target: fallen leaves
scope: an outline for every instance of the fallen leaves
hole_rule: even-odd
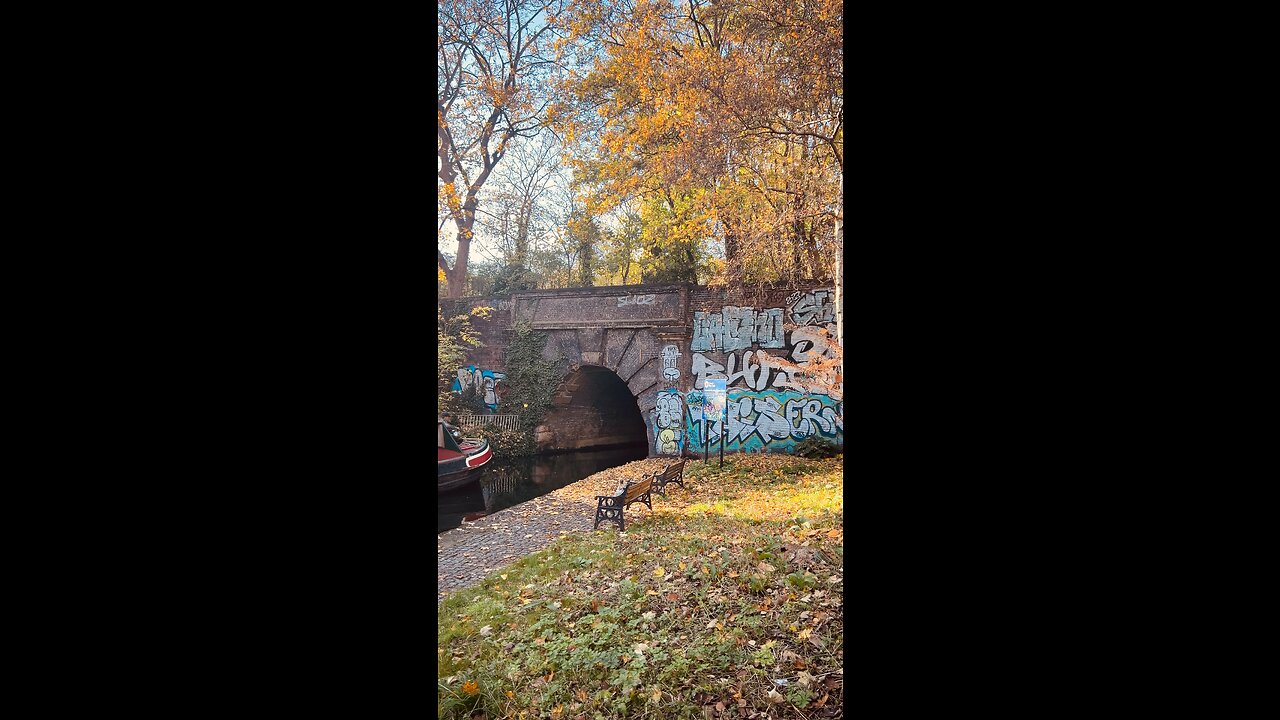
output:
[[[831,671],[841,665],[843,571],[839,567],[843,529],[838,504],[816,505],[823,479],[839,483],[838,469],[821,475],[817,483],[798,482],[792,470],[780,480],[767,477],[720,480],[711,467],[700,471],[689,493],[677,491],[655,505],[652,517],[645,509],[627,534],[586,532],[563,537],[519,567],[495,567],[490,581],[463,602],[453,602],[441,620],[442,632],[465,614],[489,625],[452,634],[440,663],[451,673],[492,679],[501,686],[485,688],[508,707],[493,717],[519,718],[518,702],[528,709],[527,718],[569,719],[618,716],[609,705],[617,699],[617,688],[608,690],[611,673],[640,673],[627,691],[657,714],[689,702],[712,718],[796,717],[790,705],[825,710],[809,718],[840,716],[842,699]],[[657,688],[648,673],[679,657],[702,663],[698,670],[682,677],[682,687]],[[592,667],[580,653],[600,651],[589,640],[611,633],[615,661]],[[754,689],[746,672],[790,675],[790,685]],[[580,670],[561,675],[542,663],[553,653],[567,653]],[[515,525],[504,540],[519,544],[521,526]],[[553,678],[571,687],[545,694]],[[763,462],[785,465],[799,460],[779,456]],[[497,613],[480,600],[501,600]],[[735,498],[732,502],[713,507],[718,498]],[[534,670],[508,671],[511,663]],[[773,501],[768,505],[756,501],[766,493]],[[697,515],[684,511],[702,502]]]

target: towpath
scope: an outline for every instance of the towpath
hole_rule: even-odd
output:
[[[614,493],[622,476],[639,479],[641,474],[660,471],[672,458],[654,458],[635,462],[594,474],[560,489],[439,534],[437,544],[438,568],[438,604],[455,591],[476,585],[490,574],[525,556],[546,548],[560,535],[576,532],[591,532],[596,508],[596,496]],[[650,510],[638,503],[626,510],[627,521],[643,518]],[[617,532],[616,524],[603,524],[598,532]]]

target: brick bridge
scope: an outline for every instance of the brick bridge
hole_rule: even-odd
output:
[[[733,288],[676,284],[620,286],[519,292],[501,297],[441,299],[445,315],[459,314],[483,305],[497,309],[487,320],[471,319],[485,345],[471,352],[468,366],[458,369],[455,388],[479,384],[493,412],[520,411],[501,407],[506,352],[514,322],[525,321],[547,337],[543,357],[559,362],[563,375],[553,408],[536,434],[540,450],[551,451],[647,442],[650,455],[699,455],[707,441],[714,452],[724,431],[726,452],[784,451],[813,433],[843,445],[843,385],[835,370],[825,367],[804,371],[817,357],[836,358],[834,293],[831,284],[769,285]],[[729,397],[727,421],[702,419],[702,383],[707,377],[728,379]]]

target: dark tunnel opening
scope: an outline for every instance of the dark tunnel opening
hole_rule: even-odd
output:
[[[568,375],[561,386],[554,402],[554,407],[545,424],[551,436],[541,449],[548,452],[577,450],[588,448],[635,447],[647,450],[649,442],[645,423],[634,396],[625,382],[609,368],[584,364]]]

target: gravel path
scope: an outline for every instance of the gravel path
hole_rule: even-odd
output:
[[[490,574],[527,555],[545,548],[560,535],[576,532],[592,532],[597,495],[613,494],[622,475],[638,479],[641,474],[660,470],[669,459],[656,458],[636,462],[594,474],[560,489],[482,518],[476,522],[438,534],[438,605],[452,592],[477,584]],[[635,504],[626,510],[627,523],[644,518],[651,511],[642,504]],[[616,524],[602,524],[598,532],[617,532]]]

